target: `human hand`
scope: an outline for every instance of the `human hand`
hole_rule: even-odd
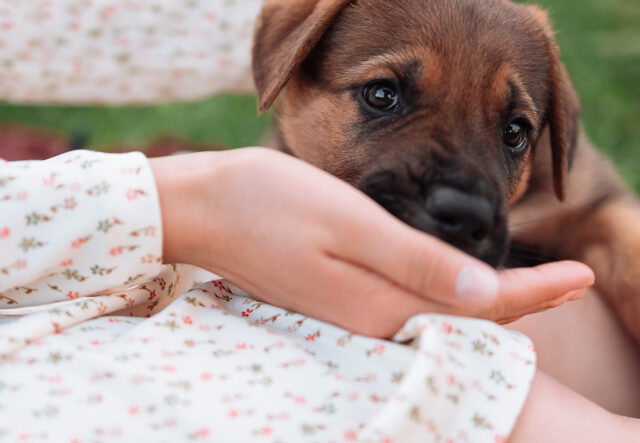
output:
[[[353,187],[326,173],[293,157],[264,148],[245,148],[233,151],[200,153],[151,160],[162,207],[165,263],[190,263],[223,276],[266,302],[333,323],[360,334],[379,337],[391,337],[414,314],[429,312],[484,318],[507,323],[529,313],[541,311],[582,296],[586,287],[594,283],[594,275],[589,268],[577,262],[560,262],[532,268],[498,271],[439,240],[405,225]]]

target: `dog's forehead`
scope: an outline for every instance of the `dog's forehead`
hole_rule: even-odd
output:
[[[470,79],[490,78],[492,74],[509,71],[523,74],[521,80],[525,88],[533,91],[533,100],[542,99],[543,93],[535,94],[535,89],[544,84],[550,62],[548,42],[541,24],[522,6],[506,1],[496,0],[357,0],[341,13],[319,47],[330,49],[322,52],[326,62],[323,69],[329,72],[343,72],[347,69],[365,69],[380,64],[404,63],[407,67],[417,64],[421,67],[434,65],[445,70],[441,75],[453,82],[460,84]]]

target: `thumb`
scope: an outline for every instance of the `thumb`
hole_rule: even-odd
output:
[[[385,218],[369,218],[368,223],[359,224],[359,228],[350,233],[348,242],[341,242],[345,258],[382,276],[408,291],[448,306],[467,306],[471,305],[487,306],[498,296],[500,289],[500,279],[498,273],[491,267],[477,259],[468,255],[437,238],[412,228],[384,213]]]
[[[565,301],[567,295],[593,285],[595,281],[594,273],[589,267],[581,263],[570,261],[564,261],[545,264],[531,268],[510,269],[500,272],[500,294],[492,306],[488,306],[486,312],[480,314],[481,317],[501,321],[506,319],[519,317],[551,308]]]

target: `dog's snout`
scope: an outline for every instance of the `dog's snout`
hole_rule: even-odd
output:
[[[487,198],[481,196],[469,194],[451,187],[437,186],[430,190],[426,199],[426,210],[432,221],[434,229],[441,238],[466,250],[472,250],[489,236],[494,221],[495,207]]]

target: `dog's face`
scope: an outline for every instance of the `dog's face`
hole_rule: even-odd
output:
[[[277,117],[282,141],[289,152],[357,186],[397,217],[416,228],[432,234],[497,267],[508,249],[507,214],[509,205],[519,199],[527,189],[536,148],[552,151],[555,191],[561,199],[568,152],[575,141],[577,101],[560,62],[544,13],[538,9],[498,0],[267,0],[256,30],[254,69],[261,110],[267,108],[281,94]]]

